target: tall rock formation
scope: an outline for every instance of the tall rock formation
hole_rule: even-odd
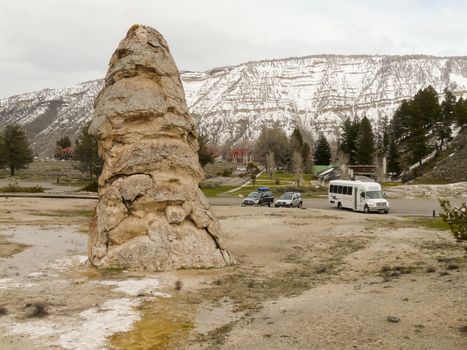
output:
[[[223,246],[219,223],[209,208],[209,204],[198,186],[204,174],[198,160],[198,144],[195,126],[187,107],[179,73],[166,42],[160,33],[147,26],[136,25],[131,27],[111,58],[104,87],[97,97],[90,132],[98,138],[100,156],[104,161],[103,171],[99,179],[99,199],[91,226],[88,250],[89,259],[96,267],[117,267],[158,271],[192,267],[220,267],[232,264],[234,260]]]

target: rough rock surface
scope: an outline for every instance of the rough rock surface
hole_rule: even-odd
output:
[[[189,114],[178,70],[162,35],[150,27],[135,25],[128,32],[111,58],[104,87],[97,97],[90,132],[98,138],[99,153],[105,164],[99,180],[99,199],[90,231],[88,254],[91,261],[97,267],[115,267],[151,270],[169,270],[192,267],[220,267],[233,264],[235,260],[223,246],[218,220],[209,209],[209,205],[198,186],[204,174],[197,157],[198,143],[194,122]]]

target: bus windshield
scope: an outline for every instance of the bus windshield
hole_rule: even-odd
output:
[[[367,191],[366,193],[366,197],[369,199],[380,199],[384,198],[382,191]]]

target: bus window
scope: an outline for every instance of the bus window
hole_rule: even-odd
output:
[[[347,191],[348,187],[347,186],[343,186],[343,194],[346,195],[347,195]]]
[[[353,187],[348,187],[348,193],[346,194],[351,195],[352,195],[353,189]]]
[[[342,194],[343,192],[343,186],[339,185],[338,188],[338,189],[337,193]]]
[[[330,185],[329,193],[330,191],[330,193],[334,193],[334,185]]]

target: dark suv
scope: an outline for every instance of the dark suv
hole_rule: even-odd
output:
[[[273,205],[274,203],[274,197],[271,191],[254,191],[256,192],[251,192],[247,197],[243,199],[242,204],[242,206],[262,206],[266,205],[269,207]]]

